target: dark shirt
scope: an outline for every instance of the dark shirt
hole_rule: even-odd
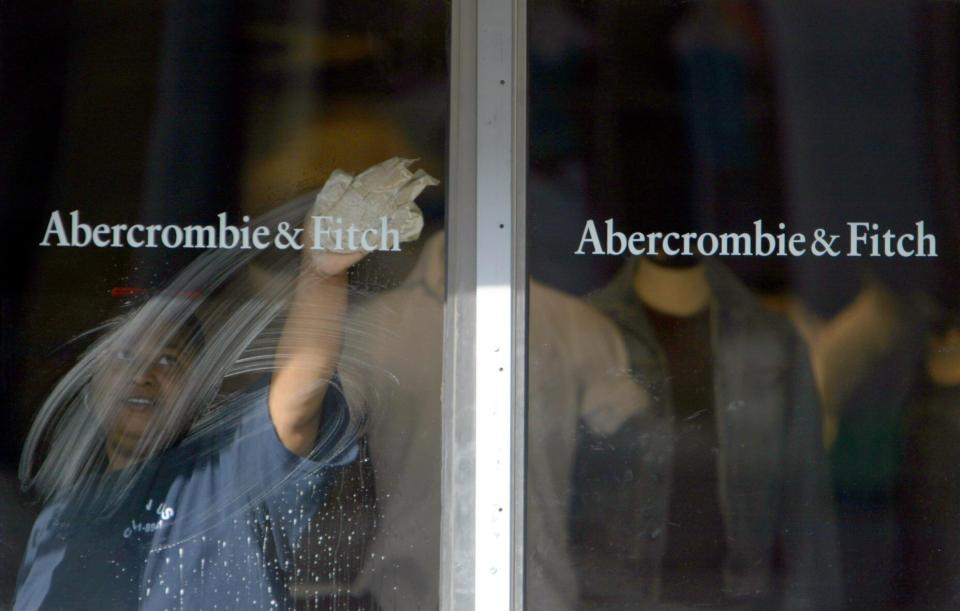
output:
[[[355,459],[358,445],[347,441],[349,415],[343,397],[331,387],[324,400],[322,425],[315,451],[308,460],[289,451],[277,437],[267,406],[267,387],[242,395],[222,408],[235,414],[234,424],[188,439],[147,461],[122,503],[107,513],[95,500],[62,499],[49,504],[36,520],[20,574],[15,609],[259,609],[292,607],[288,587],[295,543],[322,501],[332,470]],[[110,479],[120,477],[115,473],[102,474],[99,489],[110,489]]]
[[[661,599],[698,604],[716,604],[722,601],[722,565],[725,553],[724,532],[719,501],[717,458],[719,446],[714,405],[713,362],[709,309],[687,317],[670,316],[647,308],[646,315],[666,359],[673,399],[675,444],[665,550],[662,562]]]

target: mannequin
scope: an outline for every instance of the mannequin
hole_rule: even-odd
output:
[[[571,533],[585,523],[597,531],[576,541],[588,557],[582,563],[586,607],[627,608],[665,604],[685,606],[718,605],[728,608],[778,607],[831,609],[840,607],[839,563],[827,461],[822,443],[819,402],[805,345],[790,324],[762,306],[730,271],[712,259],[630,259],[610,284],[591,296],[591,302],[618,324],[627,346],[631,370],[653,398],[653,406],[629,424],[631,437],[619,436],[605,453],[594,444],[582,444],[577,480],[587,501],[578,504]],[[631,489],[628,504],[604,505],[605,487],[616,484]],[[616,558],[602,565],[594,551],[616,548]],[[617,573],[617,589],[598,574]],[[627,476],[603,475],[615,463]]]
[[[692,263],[687,263],[685,259],[662,259],[642,258],[638,262],[634,276],[634,288],[642,303],[654,310],[668,315],[680,317],[689,316],[698,312],[707,307],[710,296],[710,289],[702,263],[693,258]]]

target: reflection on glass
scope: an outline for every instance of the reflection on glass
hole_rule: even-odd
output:
[[[529,6],[530,133],[527,243],[531,278],[580,296],[615,323],[628,352],[628,372],[649,397],[649,405],[610,431],[597,431],[585,420],[562,442],[539,433],[548,424],[535,408],[539,388],[528,386],[528,451],[574,443],[577,457],[565,490],[554,494],[551,511],[564,511],[578,592],[567,591],[566,608],[945,608],[957,601],[956,564],[948,559],[959,533],[950,491],[956,488],[950,448],[956,445],[953,362],[956,303],[958,123],[957,47],[960,9],[949,3],[790,3],[713,0],[684,4],[542,0]],[[632,233],[717,234],[751,232],[755,221],[809,236],[818,228],[840,235],[837,256],[630,255],[625,244]],[[936,257],[895,249],[899,235],[909,244],[920,221],[936,243]],[[602,242],[623,239],[619,255],[575,254],[591,225]],[[851,252],[850,223],[866,223],[880,247]],[[528,531],[527,575],[550,565],[538,557]],[[624,238],[609,237],[609,221]],[[528,524],[538,518],[528,503]]]

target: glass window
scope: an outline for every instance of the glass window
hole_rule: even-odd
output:
[[[547,0],[529,2],[529,153],[527,199],[529,296],[525,567],[528,608],[626,609],[664,607],[942,608],[957,596],[955,476],[951,451],[957,444],[954,371],[957,141],[957,8],[950,3],[792,3],[717,1],[687,3],[577,2]]]
[[[357,3],[197,3],[173,2],[0,3],[0,415],[0,605],[108,608],[228,607],[398,610],[520,607],[532,609],[739,608],[947,608],[956,599],[960,551],[957,523],[957,298],[958,40],[960,12],[954,2],[806,3],[706,0],[693,3],[549,0]]]
[[[396,608],[437,605],[440,543],[440,392],[443,321],[449,7],[443,2],[278,3],[197,3],[176,1],[5,5],[0,9],[1,95],[0,218],[3,268],[0,333],[3,457],[0,485],[0,606],[94,608]]]

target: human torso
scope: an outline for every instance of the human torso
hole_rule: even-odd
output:
[[[290,605],[286,584],[292,546],[318,506],[329,470],[312,461],[305,461],[288,452],[276,438],[262,393],[246,400],[252,403],[235,424],[177,446],[146,462],[118,503],[107,505],[95,495],[52,502],[41,514],[35,524],[21,574],[16,609],[148,609],[285,608]],[[115,491],[110,482],[121,475],[109,473],[100,477],[99,490]],[[332,419],[343,421],[344,413]]]

